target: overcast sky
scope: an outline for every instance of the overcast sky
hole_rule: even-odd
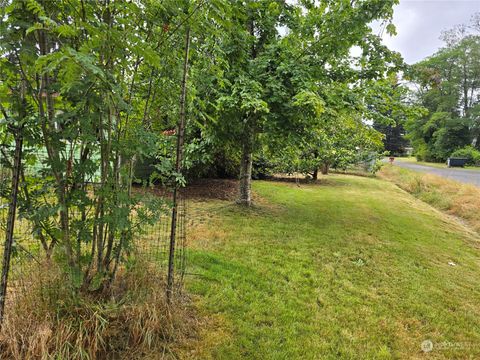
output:
[[[401,53],[407,63],[414,63],[434,53],[438,48],[442,46],[442,42],[439,38],[442,31],[450,28],[457,24],[468,23],[473,13],[480,11],[480,0],[400,0],[400,4],[395,7],[394,19],[394,23],[397,29],[397,34],[394,38],[384,33],[384,42],[388,47]]]

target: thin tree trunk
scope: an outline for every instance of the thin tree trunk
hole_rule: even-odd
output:
[[[125,242],[126,239],[128,234],[126,230],[123,230],[121,235],[119,244],[116,250],[113,270],[111,274],[110,280],[110,284],[112,283],[115,278],[118,269],[118,265],[120,261],[122,249],[123,249]],[[129,173],[128,178],[128,195],[130,199],[132,192],[133,169],[133,167],[135,162],[135,158],[132,158],[130,161]]]
[[[147,118],[148,110],[150,103],[150,102],[152,91],[153,80],[155,73],[153,68],[151,71],[148,88],[147,94],[147,98],[145,104],[143,118],[143,122],[142,120],[143,126],[147,129],[151,129],[151,124],[149,120],[147,123]]]
[[[253,119],[246,119],[247,121],[245,125],[244,135],[242,147],[242,154],[240,162],[240,173],[239,198],[236,203],[247,206],[251,206],[252,202],[251,191],[252,171],[253,159],[253,138],[254,136],[248,123],[249,120],[252,121]],[[248,30],[251,36],[255,38],[255,24],[252,13],[249,13]],[[254,59],[257,57],[257,49],[254,41],[252,42],[251,49],[251,58]]]
[[[17,136],[15,140],[16,144],[15,149],[15,155],[13,172],[12,177],[11,197],[9,207],[7,223],[6,234],[2,266],[2,273],[0,291],[0,327],[2,323],[4,316],[5,301],[6,297],[11,255],[12,254],[13,240],[17,203],[18,192],[21,169],[21,164],[23,140],[21,136]]]
[[[465,61],[467,60],[464,60],[464,63],[462,67],[463,71],[463,97],[464,95],[463,104],[463,109],[464,113],[463,116],[466,117],[469,109],[468,87],[468,82],[466,66]]]
[[[114,180],[113,187],[114,191],[113,198],[115,206],[119,206],[118,201],[118,192],[120,191],[121,187],[120,166],[121,168],[121,157],[117,149],[116,153],[113,174],[114,172]],[[107,247],[104,259],[104,268],[109,272],[109,267],[111,262],[112,252],[114,244],[116,232],[116,226],[111,226],[109,230],[108,240]]]
[[[99,135],[101,143],[100,148],[101,146],[101,180],[100,187],[103,191],[107,187],[109,167],[110,157],[110,148],[109,143],[111,140],[110,126],[111,128],[111,110],[109,107],[107,121],[109,129],[107,129],[108,133],[106,138],[102,122],[100,122],[100,128]],[[99,222],[98,226],[97,241],[97,272],[100,273],[103,271],[103,255],[105,234],[107,230],[106,227],[108,225],[103,222],[105,218],[105,211],[107,211],[104,206],[105,198],[104,194],[100,194],[97,204],[98,208],[98,215],[97,219]]]
[[[240,175],[239,198],[237,202],[242,205],[251,206],[252,202],[251,190],[252,172],[253,157],[252,154],[251,139],[246,139],[243,144],[241,161],[240,168]]]
[[[318,169],[319,171],[318,163],[317,166],[316,164],[313,172],[312,175],[313,180],[317,180],[318,178]],[[314,150],[313,155],[315,159],[318,159],[319,155],[317,150]]]
[[[187,27],[184,59],[183,74],[181,89],[179,121],[177,127],[177,138],[176,161],[176,170],[177,174],[182,173],[183,165],[183,150],[186,114],[186,100],[187,92],[188,64],[190,41],[190,28]],[[176,239],[177,222],[178,212],[177,204],[178,186],[175,182],[173,193],[173,202],[171,228],[170,238],[169,257],[167,288],[167,300],[170,304],[173,290],[174,276],[174,263]]]
[[[100,136],[102,142],[101,149],[101,161],[102,165],[101,182],[101,188],[104,192],[111,184],[110,165],[111,159],[113,135],[112,133],[114,112],[112,106],[111,100],[107,94],[106,100],[108,105],[107,122],[106,135],[102,125],[104,124],[100,123],[100,127],[101,131]],[[106,214],[108,215],[112,211],[105,206],[105,196],[100,196],[99,200],[100,212],[100,218],[101,222],[100,226],[99,235],[97,239],[97,272],[101,274],[104,270],[104,254],[107,237],[109,231],[112,227],[107,223],[103,223]],[[102,54],[104,66],[107,70],[111,70],[113,67],[113,58],[112,45],[106,42],[105,46],[105,50]],[[105,11],[102,18],[104,24],[108,25],[109,31],[113,26],[113,16],[110,6],[110,0],[105,1]],[[109,32],[107,38],[109,38]]]
[[[50,254],[48,242],[42,231],[44,226],[43,227],[43,223],[35,218],[32,220],[33,226],[33,230],[37,235],[40,242],[47,256],[47,260],[50,259]],[[22,167],[21,171],[20,176],[22,184],[22,189],[25,200],[25,205],[28,210],[28,212],[32,212],[32,202],[30,196],[29,190],[26,181],[24,169]],[[52,236],[52,243],[54,238]]]
[[[54,127],[54,108],[53,99],[50,90],[50,78],[47,72],[41,76],[38,99],[39,112],[44,142],[55,179],[57,187],[57,197],[60,207],[59,216],[60,214],[60,224],[64,249],[69,265],[73,267],[74,263],[72,247],[70,243],[69,214],[67,200],[67,182],[64,175],[58,167],[61,161],[59,150],[54,148],[50,142],[50,127]],[[49,47],[45,32],[39,29],[38,34],[39,39],[38,43],[41,56],[49,54]],[[46,114],[45,112],[43,99],[44,95],[46,99]]]
[[[94,265],[97,246],[97,240],[99,236],[99,226],[98,221],[100,214],[100,206],[97,204],[95,207],[94,223],[92,231],[92,238],[90,254],[90,260],[87,267],[85,271],[82,287],[83,290],[87,289],[90,284],[92,277],[90,273]]]

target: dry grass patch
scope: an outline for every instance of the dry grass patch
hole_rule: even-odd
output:
[[[421,173],[393,166],[384,166],[378,175],[382,178],[391,181],[401,188],[436,208],[461,219],[476,232],[480,233],[480,218],[478,215],[480,212],[480,188],[473,185],[465,184],[450,180],[434,175]]]
[[[52,265],[44,265],[35,272],[26,275],[23,281],[27,286],[28,291],[17,291],[9,304],[7,315],[0,334],[0,359],[149,359],[175,359],[185,346],[196,336],[199,322],[190,300],[184,295],[178,295],[172,306],[167,305],[165,297],[164,282],[156,270],[143,263],[131,263],[127,271],[121,271],[111,288],[100,293],[81,293],[65,286],[67,282],[64,275]]]

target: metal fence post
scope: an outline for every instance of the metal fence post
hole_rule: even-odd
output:
[[[187,91],[188,63],[190,40],[190,28],[187,26],[184,60],[182,84],[182,89],[180,101],[180,114],[177,129],[177,140],[176,163],[176,171],[178,175],[182,173],[185,124],[186,112],[185,107]],[[175,243],[176,239],[176,233],[178,210],[178,186],[175,180],[173,195],[173,203],[169,252],[168,274],[167,283],[167,302],[170,303],[173,290],[174,274]]]

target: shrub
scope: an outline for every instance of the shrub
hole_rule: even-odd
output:
[[[443,162],[445,159],[440,158],[433,153],[425,143],[422,143],[416,148],[414,154],[417,160],[417,161],[436,162]]]
[[[415,148],[414,154],[418,162],[419,161],[425,161],[425,159],[428,155],[427,154],[428,150],[426,144],[424,143],[420,143],[422,144],[418,144]]]
[[[480,151],[476,150],[473,146],[467,146],[465,147],[457,150],[453,152],[450,156],[451,157],[455,157],[464,158],[468,159],[467,164],[468,165],[479,165],[480,163]]]

